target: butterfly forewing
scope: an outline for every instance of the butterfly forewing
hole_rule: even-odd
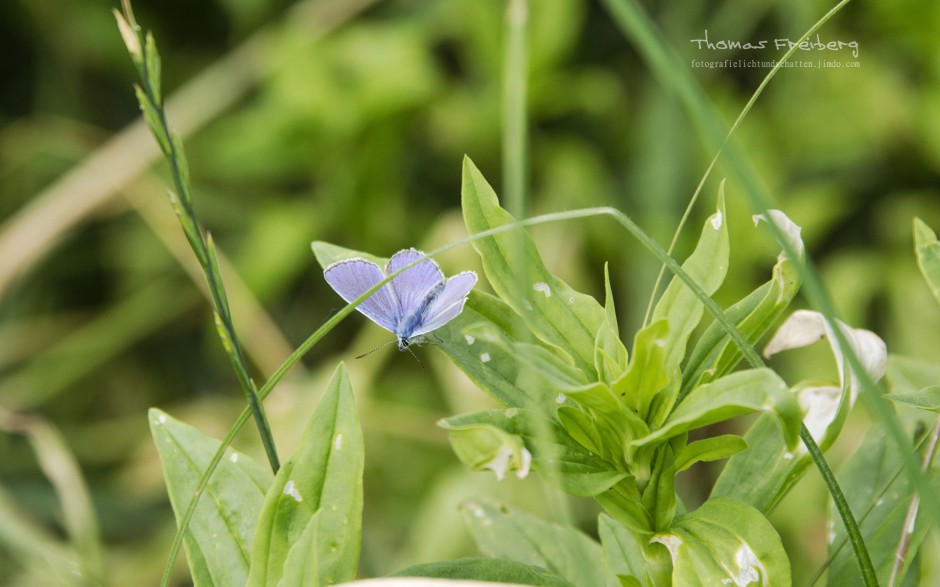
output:
[[[334,290],[347,302],[352,302],[384,278],[383,271],[375,264],[362,258],[354,258],[330,264],[324,272],[324,277]],[[399,312],[400,304],[391,288],[386,284],[359,305],[357,309],[369,318],[387,330],[394,332]]]
[[[412,316],[421,309],[432,290],[444,283],[444,276],[436,263],[428,259],[421,262],[414,266],[407,269],[393,279],[391,283],[400,305],[400,317],[405,318]],[[390,275],[423,257],[423,253],[414,249],[405,249],[392,256],[386,268],[386,275]]]

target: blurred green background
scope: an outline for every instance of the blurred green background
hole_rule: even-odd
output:
[[[133,91],[134,72],[111,15],[114,0],[7,0],[0,4],[0,475],[0,585],[55,585],[57,561],[89,560],[103,569],[105,585],[148,585],[157,583],[175,528],[147,425],[146,409],[153,405],[222,438],[244,403],[214,331],[202,281],[166,200],[166,170],[140,121]],[[308,243],[321,239],[386,257],[402,247],[432,248],[465,236],[459,213],[460,159],[468,154],[498,190],[502,184],[503,0],[138,0],[136,18],[154,33],[161,51],[171,122],[184,136],[192,172],[197,211],[225,255],[234,317],[259,382],[342,304],[323,280]],[[857,68],[785,69],[772,82],[736,135],[776,203],[802,226],[807,247],[846,322],[879,332],[892,352],[938,361],[940,312],[918,275],[912,251],[912,216],[940,228],[940,3],[925,0],[852,2],[819,32],[823,40],[858,41],[859,53],[805,54],[800,59],[859,63]],[[665,246],[712,155],[675,98],[665,92],[600,3],[577,0],[532,0],[528,11],[529,214],[598,205],[621,208]],[[358,315],[329,335],[269,398],[268,411],[282,455],[288,454],[337,360],[348,360],[366,432],[366,496],[362,575],[375,576],[415,563],[474,554],[455,508],[466,497],[488,494],[554,520],[578,522],[591,533],[597,511],[591,503],[564,499],[534,479],[503,481],[462,471],[435,420],[489,403],[429,346],[418,351],[429,368],[391,350],[352,360],[390,337]],[[819,0],[692,2],[643,2],[683,61],[776,57],[780,51],[708,51],[691,44],[707,30],[710,40],[796,39],[833,5]],[[597,296],[603,292],[603,263],[609,262],[626,341],[641,321],[658,267],[623,230],[602,219],[535,229],[543,256],[553,270],[577,288]],[[796,584],[803,584],[825,559],[826,495],[812,470],[795,504],[787,500],[775,516],[793,560]],[[731,272],[718,300],[729,304],[767,279],[777,251],[766,232],[752,228],[748,200],[733,181],[727,189],[733,251]],[[751,68],[691,69],[729,125],[769,70]],[[774,359],[788,380],[835,378],[835,369],[825,352]],[[687,254],[722,178],[719,164],[676,251]],[[682,475],[680,491],[691,505],[704,498],[716,469],[700,466]],[[861,407],[830,456],[836,464],[859,444],[867,419]],[[479,266],[469,246],[440,258],[446,272]],[[237,446],[261,458],[256,432],[246,428]],[[189,581],[181,557],[177,584]]]

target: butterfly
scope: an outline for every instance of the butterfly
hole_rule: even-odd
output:
[[[446,279],[436,262],[427,258],[396,276],[360,304],[357,309],[367,317],[396,336],[399,350],[405,350],[420,337],[441,327],[458,316],[462,311],[468,295],[478,279],[474,271],[465,271]],[[411,248],[399,251],[392,256],[383,271],[377,264],[362,258],[351,258],[330,264],[324,271],[325,280],[347,302],[352,302],[387,276],[417,261],[426,255],[422,252]]]

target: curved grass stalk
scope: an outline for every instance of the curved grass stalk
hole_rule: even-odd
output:
[[[725,147],[766,87],[783,66],[798,49],[801,43],[806,40],[852,0],[842,0],[818,20],[786,51],[776,64],[763,79],[741,111],[729,129],[724,139],[716,151],[691,197],[677,226],[667,251],[671,254],[678,241],[679,237],[706,182],[722,154]],[[652,290],[643,322],[644,326],[648,325],[659,288],[665,273],[665,266],[661,266]]]

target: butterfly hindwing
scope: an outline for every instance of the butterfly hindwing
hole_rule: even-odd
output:
[[[414,330],[410,336],[417,336],[428,333],[441,327],[461,313],[467,297],[477,281],[477,274],[472,271],[466,271],[453,276],[446,280],[442,289],[428,305],[420,324]]]

